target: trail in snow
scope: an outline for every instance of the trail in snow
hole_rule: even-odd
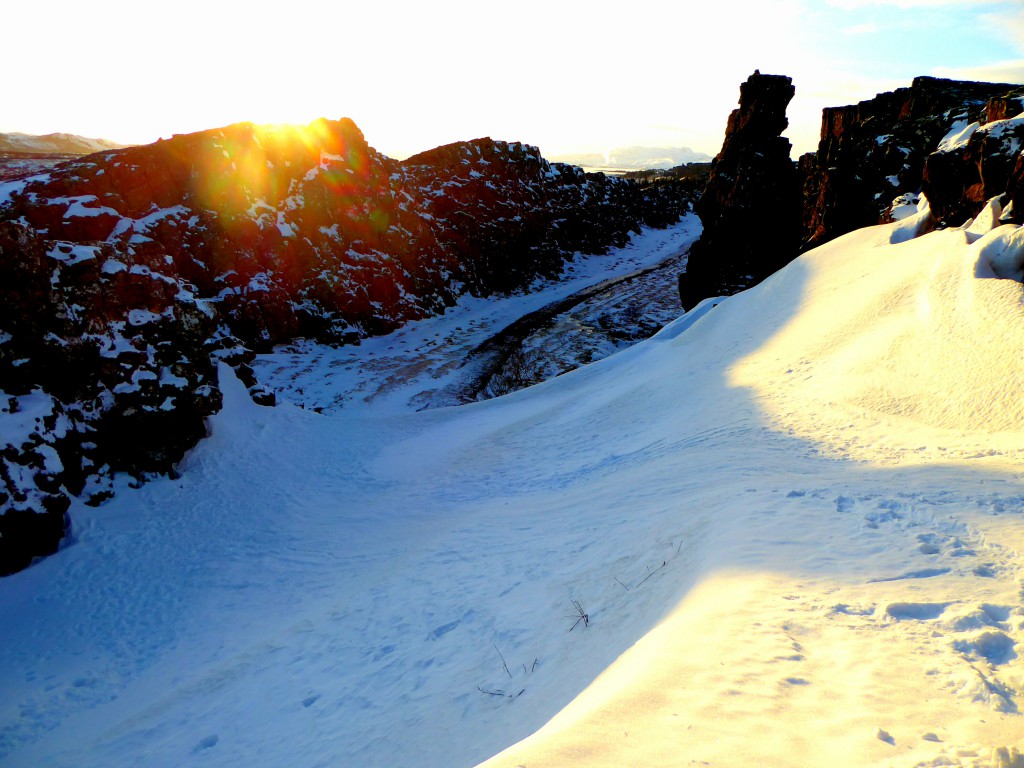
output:
[[[321,414],[287,405],[259,409],[225,370],[225,410],[211,421],[212,436],[190,453],[179,479],[153,482],[96,510],[75,509],[77,542],[53,557],[0,583],[0,761],[12,766],[448,766],[494,765],[714,765],[1010,766],[1023,746],[1024,634],[1024,418],[1019,400],[1024,336],[1020,283],[975,277],[980,251],[966,231],[946,231],[892,245],[893,226],[857,232],[804,256],[756,288],[680,318],[651,339],[584,368],[506,397],[456,408],[409,412],[407,394]]]

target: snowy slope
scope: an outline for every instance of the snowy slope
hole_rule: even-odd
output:
[[[945,231],[898,243],[914,220],[853,233],[801,257],[760,286],[680,318],[653,338],[588,367],[498,400],[418,413],[257,408],[224,368],[225,410],[212,419],[212,436],[188,455],[178,480],[155,481],[96,510],[76,510],[77,540],[61,553],[0,582],[0,763],[15,766],[474,766],[608,765],[1019,765],[1024,736],[1024,487],[1020,470],[1024,449],[1022,285],[992,277],[991,257],[1004,268],[1021,230],[996,229],[993,215],[972,231]]]

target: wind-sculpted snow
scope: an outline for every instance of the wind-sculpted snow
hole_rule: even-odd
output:
[[[557,278],[567,260],[624,245],[645,224],[664,226],[677,221],[690,205],[682,191],[669,185],[657,196],[643,192],[636,183],[548,163],[533,146],[483,139],[447,146],[398,162],[373,151],[353,122],[319,120],[304,128],[236,125],[117,151],[96,153],[43,174],[0,184],[0,375],[9,404],[0,413],[0,422],[19,411],[19,399],[37,390],[55,399],[71,425],[59,437],[44,425],[29,439],[5,428],[0,477],[0,508],[20,515],[0,514],[0,575],[56,548],[70,496],[82,494],[96,503],[110,494],[112,472],[165,473],[205,432],[204,419],[220,407],[215,362],[229,361],[261,404],[275,400],[249,368],[254,350],[302,337],[340,345],[394,330],[408,321],[439,315],[465,293],[481,296],[527,290],[537,277]],[[63,469],[53,472],[41,444],[59,455]]]
[[[76,506],[77,541],[41,563],[0,582],[0,762],[16,766],[249,766],[253,765],[444,766],[588,765],[851,766],[1007,768],[1021,761],[1024,619],[1024,408],[1020,396],[1024,341],[1021,283],[977,275],[986,237],[1001,225],[990,219],[894,242],[895,224],[860,230],[809,252],[751,290],[700,306],[649,339],[596,363],[511,395],[461,407],[412,412],[375,399],[356,412],[258,408],[224,366],[224,408],[210,419],[212,435],[188,454],[176,479],[160,478],[92,510]],[[443,338],[445,316],[430,322]]]

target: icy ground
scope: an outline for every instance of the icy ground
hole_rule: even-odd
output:
[[[98,509],[75,509],[76,541],[61,553],[0,582],[0,761],[4,766],[475,766],[941,766],[1020,766],[1024,761],[1024,397],[1024,289],[994,275],[1021,239],[989,215],[967,230],[945,230],[902,242],[915,220],[859,231],[813,251],[750,291],[690,312],[652,338],[593,364],[509,396],[453,408],[410,411],[405,397],[320,413],[288,405],[260,409],[225,369],[225,408],[174,480],[153,482]]]
[[[458,404],[470,398],[465,390],[480,374],[486,361],[469,353],[517,319],[603,283],[657,267],[655,276],[625,283],[609,297],[587,303],[572,315],[577,328],[546,328],[526,341],[529,349],[545,343],[546,370],[535,370],[539,381],[612,353],[618,346],[606,333],[588,333],[585,323],[595,326],[622,302],[629,317],[613,330],[630,343],[646,337],[680,313],[675,282],[690,244],[701,234],[700,220],[690,213],[677,224],[662,230],[647,229],[624,248],[611,250],[608,255],[581,257],[567,264],[561,281],[538,281],[529,294],[479,300],[466,295],[443,316],[410,323],[389,335],[364,340],[360,345],[335,348],[304,341],[278,348],[272,353],[259,356],[254,366],[259,380],[277,393],[279,400],[321,411],[371,409],[375,413],[398,412]]]

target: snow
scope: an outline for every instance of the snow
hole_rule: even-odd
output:
[[[29,393],[19,396],[12,396],[0,390],[0,412],[3,416],[3,431],[0,440],[4,446],[20,446],[28,442],[32,434],[40,430],[40,426],[43,421],[52,417],[55,409],[53,398],[39,390],[34,390]]]
[[[920,196],[918,193],[906,192],[893,199],[889,211],[889,215],[892,221],[900,221],[917,213],[920,200]]]
[[[133,230],[138,233],[145,233],[156,224],[167,218],[174,217],[184,218],[187,215],[191,214],[191,210],[185,206],[180,204],[178,205],[157,209],[133,221],[132,226]]]
[[[90,207],[86,204],[97,202],[97,197],[93,194],[67,197],[56,197],[48,200],[48,205],[69,205],[63,214],[63,218],[80,217],[93,217],[103,215],[111,215],[121,219],[120,214],[112,208],[106,206]]]
[[[995,228],[979,240],[975,247],[977,258],[976,276],[981,277],[998,277],[1024,282],[1024,229],[1014,225],[1007,224]]]
[[[69,266],[77,265],[86,261],[95,260],[99,249],[97,246],[80,244],[60,241],[46,255]]]
[[[1005,144],[1004,153],[1011,156],[1015,155],[1020,151],[1024,134],[1024,111],[1015,117],[989,123],[980,129],[994,138],[1002,139]]]
[[[189,384],[188,380],[173,373],[169,368],[165,366],[161,370],[159,381],[162,386],[168,386],[179,389],[185,389]]]
[[[970,122],[965,119],[961,119],[954,122],[947,134],[941,139],[936,150],[942,152],[948,151],[965,146],[973,133],[980,127],[980,123],[976,122]]]
[[[128,314],[127,321],[129,326],[141,326],[157,322],[163,319],[161,315],[148,310],[136,309],[131,309]]]
[[[276,225],[282,237],[287,238],[292,238],[296,236],[295,231],[291,224],[287,223],[284,217],[284,212],[277,212],[277,218]]]
[[[578,256],[566,265],[559,281],[538,281],[527,294],[481,299],[465,295],[442,316],[413,322],[390,334],[363,340],[358,346],[330,347],[306,341],[280,346],[272,353],[259,356],[254,364],[259,380],[278,392],[278,398],[308,408],[324,410],[373,408],[374,412],[402,413],[425,407],[455,403],[453,390],[472,373],[478,361],[468,354],[491,336],[521,316],[596,284],[659,264],[695,240],[701,231],[699,219],[691,214],[672,227],[661,230],[648,229],[625,247],[603,256]],[[349,258],[355,262],[365,257],[349,250]]]
[[[100,508],[74,507],[74,543],[0,585],[0,762],[15,766],[323,766],[713,765],[1014,766],[1021,761],[1024,618],[1021,589],[1024,570],[1024,398],[1024,288],[1017,282],[974,276],[988,233],[971,243],[964,228],[905,238],[904,222],[853,232],[803,256],[755,288],[687,314],[650,339],[579,370],[503,398],[459,407],[413,412],[406,395],[318,413],[289,405],[261,409],[222,364],[223,411],[210,420],[211,435],[183,461],[179,475],[130,490],[122,477],[116,498]],[[410,333],[452,334],[470,310],[458,309]]]
[[[30,183],[39,182],[45,182],[50,178],[50,174],[41,174],[14,180],[0,182],[0,207],[9,203],[15,195],[20,194]]]
[[[922,234],[935,224],[930,212],[930,204],[924,194],[918,194],[914,213],[908,213],[905,209],[898,212],[899,217],[889,231],[889,242],[894,245],[911,240]]]
[[[940,142],[938,146],[938,151],[950,151],[964,147],[975,132],[988,134],[991,138],[1002,139],[1007,144],[1003,154],[1014,155],[1021,149],[1021,141],[1020,136],[1024,129],[1024,111],[1021,114],[1011,118],[989,122],[982,126],[976,122],[967,124],[965,120],[957,121],[948,133]],[[1003,138],[1008,134],[1009,138]]]

